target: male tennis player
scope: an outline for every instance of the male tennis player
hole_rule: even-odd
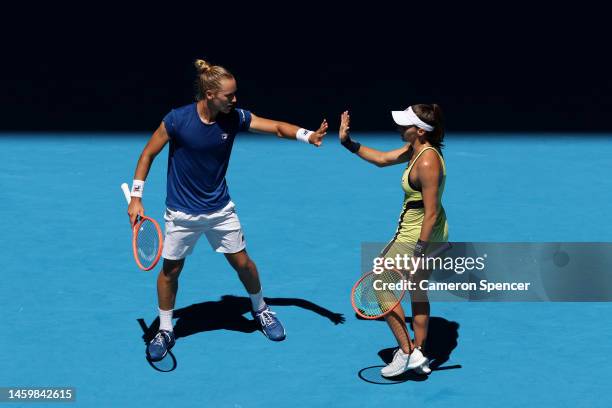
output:
[[[274,134],[282,138],[293,139],[320,146],[329,124],[324,120],[318,130],[310,131],[288,123],[262,118],[246,110],[236,108],[237,85],[234,76],[223,67],[210,64],[202,60],[196,60],[196,102],[170,111],[147,143],[138,161],[131,193],[132,199],[127,211],[133,226],[137,215],[144,215],[142,196],[145,181],[155,156],[170,142],[167,176],[167,190],[165,220],[165,236],[163,250],[163,265],[157,280],[160,326],[159,331],[147,346],[147,356],[152,361],[162,360],[175,343],[172,318],[178,286],[178,279],[187,255],[191,254],[200,236],[204,234],[213,250],[224,254],[229,263],[237,272],[251,299],[253,316],[259,323],[263,333],[272,341],[282,341],[286,335],[282,324],[264,301],[257,268],[247,253],[242,229],[227,187],[225,177],[235,136],[240,131],[252,131]]]
[[[361,158],[380,167],[393,165],[409,162],[403,173],[401,183],[404,194],[404,201],[396,233],[381,255],[388,258],[394,258],[397,254],[422,257],[425,253],[429,242],[448,242],[448,224],[441,200],[444,189],[446,174],[445,163],[441,153],[444,136],[443,121],[441,111],[438,105],[416,104],[403,111],[392,111],[392,117],[397,125],[403,141],[407,143],[401,148],[385,152],[373,149],[351,140],[349,133],[350,119],[348,111],[342,113],[339,135],[342,145]],[[404,312],[400,302],[385,318],[400,347],[395,353],[392,362],[381,370],[383,376],[392,377],[411,369],[421,373],[429,373],[428,359],[423,355],[422,351],[427,335],[430,307],[426,292],[418,291],[411,293],[414,335],[414,344],[410,339],[404,319]]]

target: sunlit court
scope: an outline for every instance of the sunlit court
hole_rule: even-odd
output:
[[[332,130],[321,148],[305,153],[303,144],[247,133],[237,135],[226,179],[248,241],[248,253],[257,263],[267,304],[282,318],[287,339],[274,343],[265,338],[250,313],[251,303],[234,270],[201,239],[182,272],[173,319],[177,343],[163,362],[147,362],[145,344],[159,324],[155,281],[162,263],[149,271],[140,270],[133,260],[132,233],[120,184],[131,181],[137,156],[151,134],[3,134],[0,138],[3,279],[0,303],[6,330],[2,338],[0,387],[74,387],[77,396],[73,406],[157,406],[162,400],[177,406],[261,407],[266,406],[376,406],[384,403],[433,406],[474,406],[494,402],[500,406],[606,406],[610,376],[606,360],[612,351],[612,328],[607,322],[612,306],[605,302],[432,302],[427,345],[432,372],[427,376],[408,373],[395,379],[382,378],[379,370],[389,363],[397,344],[384,321],[359,319],[351,306],[350,289],[359,277],[362,242],[385,242],[394,234],[401,205],[400,166],[376,169],[357,160],[339,144]],[[473,134],[450,131],[445,140],[444,156],[448,173],[443,201],[449,221],[449,240],[459,242],[612,242],[608,220],[612,145],[610,135],[556,134]],[[167,148],[157,157],[146,180],[146,214],[164,224]],[[351,137],[377,149],[392,149],[402,142],[396,133],[355,133]],[[411,309],[404,303],[409,323]]]
[[[2,266],[0,289],[0,408],[39,406],[143,408],[250,408],[483,407],[508,408],[611,407],[612,303],[612,65],[608,56],[609,15],[603,7],[541,3],[323,2],[208,2],[189,4],[167,3],[82,5],[11,3],[3,11],[0,81],[0,235]]]

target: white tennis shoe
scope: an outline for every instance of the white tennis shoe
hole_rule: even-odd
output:
[[[429,375],[431,372],[432,371],[430,367],[429,366],[429,361],[426,357],[426,362],[424,363],[420,366],[415,368],[414,371],[418,374],[425,375]]]
[[[415,348],[411,354],[404,353],[400,347],[395,353],[392,362],[381,370],[381,375],[385,377],[393,377],[401,374],[409,370],[418,368],[422,368],[424,373],[426,373],[425,369],[421,366],[428,364],[428,359],[422,354],[421,349]],[[428,366],[425,366],[427,370],[431,371]]]

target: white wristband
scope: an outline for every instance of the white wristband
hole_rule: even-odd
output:
[[[297,131],[296,135],[296,139],[300,141],[304,142],[308,144],[310,143],[309,139],[310,135],[314,133],[315,132],[302,128],[301,128]]]
[[[141,180],[133,180],[132,188],[131,191],[130,195],[134,197],[142,197],[145,182]]]

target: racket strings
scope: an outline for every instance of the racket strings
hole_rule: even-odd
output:
[[[141,263],[146,267],[155,261],[160,243],[158,231],[154,223],[145,218],[138,228],[136,243],[137,245],[137,253]]]
[[[372,317],[384,314],[396,306],[401,299],[404,291],[397,284],[403,282],[403,275],[397,271],[391,270],[386,270],[379,274],[369,273],[360,283],[355,289],[354,296],[354,301],[356,306],[363,315]],[[391,288],[388,284],[394,284]]]

